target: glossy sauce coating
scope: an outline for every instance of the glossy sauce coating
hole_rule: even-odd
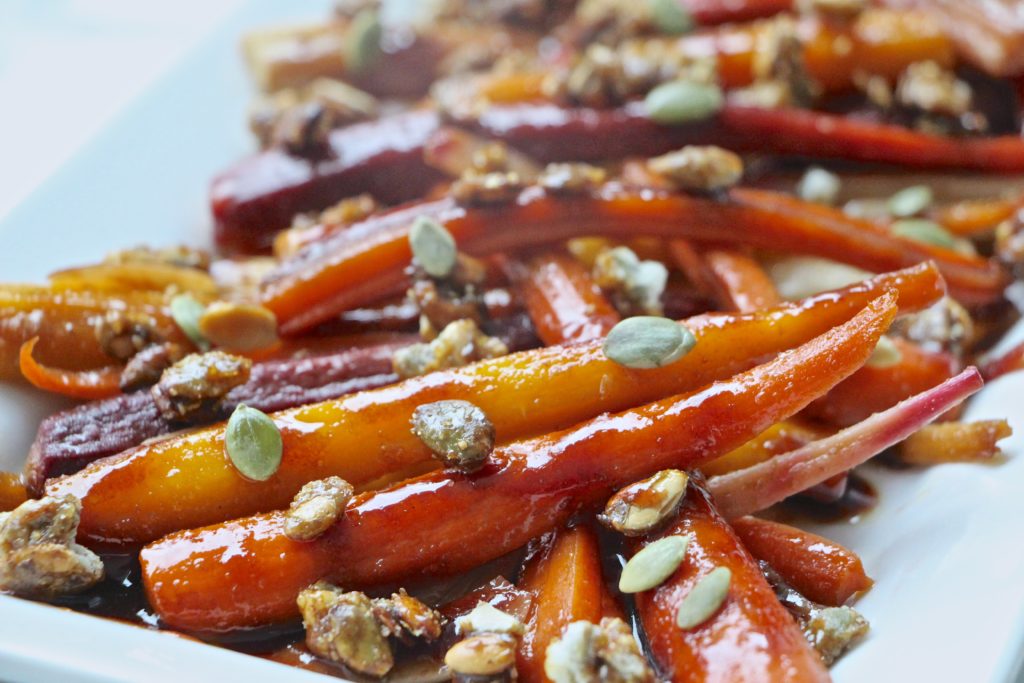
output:
[[[658,589],[637,594],[637,604],[642,624],[656,662],[672,683],[805,683],[830,681],[830,677],[818,654],[811,648],[793,619],[780,603],[755,562],[731,528],[714,509],[705,493],[699,487],[691,486],[674,525],[660,535],[691,535],[682,566]],[[706,622],[688,630],[681,629],[676,623],[676,614],[683,599],[703,577],[716,567],[726,567],[732,572],[729,590],[723,604]]]
[[[873,298],[891,287],[899,290],[902,310],[915,310],[938,299],[943,286],[933,266],[924,265],[908,271],[885,275],[836,293],[829,293],[756,314],[700,316],[687,322],[699,341],[693,351],[678,361],[654,373],[630,370],[605,359],[599,341],[519,353],[456,370],[441,372],[337,400],[296,408],[273,415],[284,439],[284,458],[276,475],[262,484],[245,480],[237,474],[224,454],[222,425],[134,449],[92,465],[77,474],[51,481],[46,490],[53,494],[72,493],[84,502],[79,534],[84,539],[142,543],[179,529],[201,526],[262,511],[284,508],[302,485],[313,479],[336,474],[362,489],[436,467],[428,450],[409,431],[409,418],[419,404],[446,399],[471,400],[487,413],[496,427],[498,443],[566,427],[606,411],[621,410],[722,379],[749,367],[760,357],[800,344],[840,323]]]
[[[879,297],[847,322],[765,364],[702,389],[619,413],[602,415],[571,429],[500,447],[477,473],[436,472],[354,499],[336,525],[316,540],[296,543],[285,536],[283,514],[273,513],[171,535],[144,548],[140,553],[149,601],[167,624],[183,630],[226,630],[282,621],[296,614],[295,598],[302,588],[323,577],[352,590],[418,578],[456,574],[495,558],[566,522],[575,511],[602,504],[615,489],[666,468],[693,468],[745,442],[770,425],[792,415],[862,364],[896,313],[894,293]]]

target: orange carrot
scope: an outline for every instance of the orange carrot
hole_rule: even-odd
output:
[[[108,398],[121,392],[120,387],[121,366],[110,366],[97,370],[72,371],[47,367],[40,364],[33,358],[32,352],[38,341],[39,337],[34,337],[22,345],[19,352],[19,363],[22,374],[31,384],[42,390],[74,398],[89,400]]]
[[[1001,453],[997,442],[1012,435],[1012,430],[1006,420],[984,420],[973,422],[949,422],[930,425],[912,434],[899,445],[897,453],[900,460],[912,465],[927,465],[954,462],[981,462],[988,461]]]

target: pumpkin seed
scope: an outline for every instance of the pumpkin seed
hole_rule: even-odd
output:
[[[370,7],[361,11],[353,18],[345,41],[346,65],[349,71],[356,74],[366,71],[382,54],[381,41],[383,34],[383,28],[377,12]]]
[[[946,248],[956,248],[956,240],[947,230],[940,225],[932,221],[924,219],[905,219],[894,222],[889,229],[894,234],[912,240]]]
[[[879,339],[873,352],[867,361],[867,365],[878,368],[893,367],[902,361],[902,354],[900,350],[888,336],[883,335]]]
[[[278,470],[281,462],[283,447],[281,434],[273,420],[260,410],[240,404],[233,412],[228,421],[225,436],[225,445],[228,457],[240,474],[249,479],[257,481],[266,481]]]
[[[928,208],[934,200],[933,190],[927,185],[917,185],[902,189],[890,197],[887,204],[890,214],[897,217],[908,217],[916,215]]]
[[[199,322],[205,311],[205,306],[190,294],[181,294],[172,299],[169,306],[172,318],[178,326],[195,345],[202,350],[207,350],[210,345],[200,330]]]
[[[707,119],[715,115],[724,105],[724,97],[721,89],[718,85],[679,80],[660,85],[649,92],[645,99],[645,107],[649,118],[658,123],[668,125],[675,125]]]
[[[619,582],[619,590],[624,593],[636,593],[652,589],[664,582],[677,569],[684,559],[686,549],[690,540],[689,536],[672,535],[662,538],[646,546],[632,557],[623,568]]]
[[[651,316],[636,316],[624,320],[615,325],[606,337],[603,348],[606,356],[611,360],[626,367],[637,369],[647,369],[660,367],[676,361],[691,350],[696,343],[696,339],[689,329],[669,319]]]
[[[208,340],[220,348],[235,352],[250,352],[271,347],[278,341],[277,324],[276,318],[272,312],[259,305],[230,302],[214,302],[203,312],[198,321],[199,332]]]
[[[683,4],[678,0],[648,0],[650,15],[654,26],[662,33],[670,35],[677,35],[690,32],[695,28],[694,18]]]
[[[805,201],[830,205],[836,203],[841,187],[841,182],[838,176],[822,168],[815,167],[808,170],[801,179],[797,187],[797,193]]]
[[[691,629],[704,623],[719,609],[726,599],[731,581],[731,571],[726,567],[720,567],[715,568],[701,579],[697,583],[683,599],[679,606],[676,616],[676,624],[683,629]]]
[[[432,277],[445,278],[451,274],[457,262],[457,251],[455,241],[451,234],[439,223],[425,216],[420,216],[415,221],[409,233],[409,240],[413,255],[418,264]]]

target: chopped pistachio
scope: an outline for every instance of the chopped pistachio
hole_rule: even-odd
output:
[[[686,535],[670,535],[650,543],[632,557],[623,567],[618,586],[622,593],[635,593],[649,590],[658,586],[674,573],[683,561],[690,537]]]
[[[619,683],[654,683],[657,679],[642,653],[628,625],[619,618],[604,618],[598,625],[585,621],[577,621],[568,625],[559,637],[551,641],[545,652],[544,673],[554,683],[595,683],[603,681]]]
[[[956,239],[944,228],[936,222],[925,219],[902,219],[893,223],[889,228],[892,233],[901,237],[945,248],[953,249],[957,247]]]
[[[678,0],[648,0],[649,9],[653,24],[660,32],[670,35],[679,35],[693,30],[695,26],[695,20],[683,3]]]
[[[463,676],[493,677],[514,667],[516,655],[516,639],[505,634],[483,633],[457,642],[446,652],[444,662],[450,670]]]
[[[669,469],[657,473],[653,476],[625,487],[613,496],[608,502],[603,513],[598,517],[602,524],[625,535],[632,536],[644,534],[657,527],[675,513],[687,490],[688,476],[684,471]]]
[[[691,145],[670,153],[650,159],[647,163],[648,169],[669,181],[677,188],[684,191],[711,192],[722,190],[737,184],[743,176],[744,168],[742,159],[734,153],[716,146],[701,146]]]
[[[420,216],[415,221],[410,229],[409,240],[414,259],[431,277],[444,278],[449,276],[456,265],[457,253],[455,241],[451,234],[438,222],[426,216]]]
[[[199,327],[199,321],[205,309],[202,303],[189,294],[181,294],[173,298],[170,302],[170,310],[172,318],[178,326],[193,343],[200,349],[205,349],[209,347],[207,340],[203,337]]]
[[[797,188],[797,193],[804,201],[832,205],[837,201],[841,187],[841,182],[838,176],[820,167],[812,167],[804,175],[799,182]]]
[[[469,472],[479,469],[493,449],[495,434],[494,426],[482,410],[470,402],[459,400],[445,400],[422,405],[416,408],[412,417],[412,431],[444,464]]]
[[[890,337],[883,335],[879,339],[874,350],[868,360],[867,365],[877,368],[885,368],[894,366],[900,363],[902,359],[902,354],[898,346],[894,343]]]
[[[383,634],[374,612],[373,604],[366,595],[356,592],[344,592],[328,583],[320,582],[302,591],[296,598],[306,632],[306,645],[314,654],[345,665],[357,672],[374,676],[383,676],[393,667],[394,657],[390,646]]]
[[[468,613],[455,620],[456,632],[463,635],[477,633],[504,633],[514,635],[522,635],[526,629],[523,624],[518,618],[496,608],[484,601],[478,601],[477,605]]]
[[[668,319],[649,316],[636,316],[622,321],[615,325],[606,337],[603,348],[605,354],[609,359],[626,367],[637,369],[650,369],[664,366],[677,360],[690,351],[696,343],[696,339],[688,328]]]
[[[273,420],[260,410],[241,404],[233,412],[227,423],[225,434],[225,447],[228,457],[238,472],[248,479],[262,481],[269,479],[279,468],[282,459],[283,443],[280,432]]]
[[[890,213],[895,217],[904,218],[918,215],[929,207],[935,199],[932,189],[926,185],[915,185],[903,189],[891,196],[888,201],[887,206]]]
[[[726,567],[719,566],[714,568],[694,585],[680,603],[676,616],[676,624],[683,629],[692,629],[706,622],[722,605],[727,597],[731,580],[731,571]]]
[[[718,113],[724,104],[724,96],[720,87],[716,85],[682,80],[678,80],[660,85],[650,91],[645,98],[645,107],[648,117],[655,122],[666,125],[676,125],[708,119]]]
[[[333,476],[305,484],[295,496],[285,514],[285,535],[294,540],[311,540],[320,535],[337,521],[354,492],[353,486],[339,477]]]

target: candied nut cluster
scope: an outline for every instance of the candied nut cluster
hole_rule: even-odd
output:
[[[460,400],[446,400],[425,404],[417,407],[412,416],[412,431],[444,465],[468,472],[475,471],[482,466],[493,449],[495,437],[495,427],[484,412],[472,403]]]
[[[396,373],[403,378],[418,376],[440,369],[460,367],[479,360],[499,357],[508,354],[508,347],[499,339],[485,335],[473,320],[458,320],[445,327],[436,338],[428,343],[415,344],[397,351],[393,359],[393,365]]]
[[[592,273],[595,283],[610,294],[613,305],[625,316],[638,315],[662,315],[662,297],[668,278],[668,270],[662,263],[652,260],[642,260],[628,247],[620,246],[602,250],[595,258]]]
[[[440,637],[442,624],[440,615],[402,590],[388,599],[371,599],[361,592],[346,592],[326,582],[319,582],[300,592],[297,602],[306,632],[306,645],[314,654],[343,664],[356,672],[379,677],[388,673],[394,665],[394,656],[388,638],[393,636],[410,643],[412,639],[432,641]]]
[[[87,589],[103,579],[104,570],[100,558],[91,551],[75,542],[81,510],[81,502],[73,496],[47,497],[27,501],[12,511],[0,514],[0,590],[28,597],[50,598]]]
[[[153,344],[140,351],[128,360],[121,372],[120,379],[120,388],[126,393],[154,385],[159,381],[164,371],[187,355],[186,349],[178,344],[169,342],[161,344]]]
[[[159,341],[155,328],[155,322],[147,316],[134,315],[122,310],[117,309],[109,311],[95,323],[95,335],[102,349],[109,357],[125,362],[153,342]]]
[[[212,351],[201,354],[190,354],[164,371],[158,383],[151,388],[152,395],[162,416],[170,422],[185,423],[199,419],[204,420],[218,413],[222,400],[230,390],[247,382],[251,372],[251,360],[219,351]]]
[[[966,82],[959,80],[953,72],[945,69],[933,61],[915,62],[908,66],[898,81],[895,94],[898,102],[903,106],[934,114],[953,116],[959,116],[967,113],[970,109],[972,98],[972,89]]]
[[[648,169],[673,184],[676,188],[684,191],[713,192],[726,189],[738,183],[742,177],[744,170],[743,160],[736,154],[717,146],[700,146],[692,145],[670,153],[650,159],[647,163]]]
[[[928,350],[949,352],[959,357],[963,356],[970,347],[975,337],[975,325],[968,311],[961,304],[947,296],[935,304],[919,312],[900,317],[893,324],[890,333],[897,336],[901,336],[920,345]]]
[[[483,205],[507,203],[514,200],[526,185],[525,181],[517,172],[509,171],[502,171],[480,172],[474,169],[467,169],[463,174],[451,187],[451,196],[460,203],[468,205]]]
[[[688,479],[687,473],[677,470],[664,470],[646,479],[626,487],[615,494],[607,503],[604,511],[598,518],[600,522],[609,528],[628,536],[642,535],[658,527],[674,514],[686,494]]]
[[[619,618],[605,618],[598,624],[582,621],[574,622],[567,627],[559,638],[551,642],[546,651],[544,668],[547,676],[555,683],[654,683],[656,677],[642,654],[628,625]]]
[[[285,534],[293,540],[311,540],[319,536],[337,521],[354,492],[352,485],[339,477],[334,476],[306,483],[295,496],[285,514]]]
[[[554,194],[582,194],[598,188],[607,178],[607,172],[603,169],[586,163],[550,163],[542,172],[538,178],[538,183],[546,192]]]

